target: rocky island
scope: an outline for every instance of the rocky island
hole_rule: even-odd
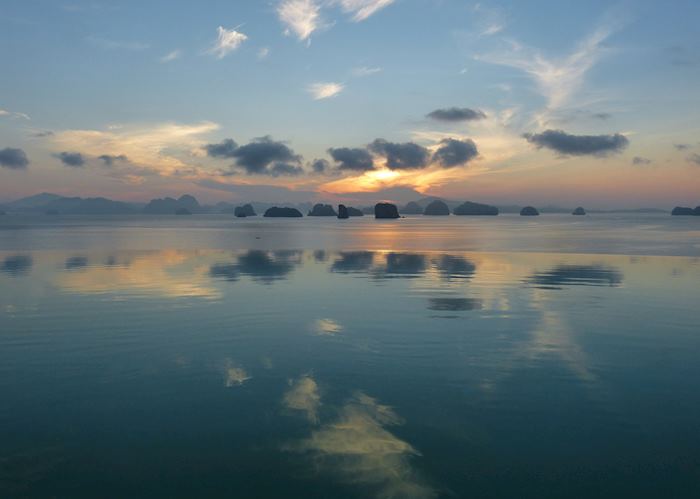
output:
[[[581,216],[586,215],[586,213],[583,207],[577,207],[574,211],[573,209],[572,215]]]
[[[523,208],[522,208],[520,212],[521,217],[522,216],[539,216],[539,213],[537,209],[531,206],[527,206]]]
[[[497,207],[479,203],[465,201],[464,203],[456,207],[453,212],[456,215],[460,215],[462,216],[467,215],[490,216],[494,216],[499,214],[499,210]]]
[[[412,201],[408,203],[402,208],[401,212],[405,214],[417,214],[415,215],[423,214],[423,209],[421,205],[414,201]]]
[[[400,216],[396,205],[389,203],[377,203],[374,208],[375,218],[378,219],[395,219],[400,218]]]
[[[434,200],[427,205],[422,215],[433,216],[443,216],[450,215],[450,210],[446,203],[440,200]]]
[[[256,216],[256,212],[251,204],[244,204],[246,205],[236,207],[234,210],[234,215],[237,217],[242,218],[250,216]]]
[[[308,216],[320,216],[337,217],[338,215],[332,206],[328,204],[317,203],[313,207],[308,213]]]
[[[678,216],[700,216],[700,206],[696,207],[697,208],[683,207],[677,206],[672,210],[671,215]]]
[[[303,217],[301,212],[295,208],[281,207],[271,207],[264,212],[264,217],[289,217],[294,218]]]

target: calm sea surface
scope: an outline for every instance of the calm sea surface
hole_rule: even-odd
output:
[[[394,221],[317,219],[234,219],[224,216],[160,217],[62,217],[0,216],[0,497],[78,498],[193,497],[268,498],[421,498],[700,497],[700,218],[661,215],[518,216],[409,218]]]

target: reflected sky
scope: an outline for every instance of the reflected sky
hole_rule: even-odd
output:
[[[527,281],[532,285],[546,289],[550,288],[557,289],[563,286],[581,285],[588,286],[617,286],[622,283],[623,277],[618,270],[599,264],[591,265],[559,265],[549,270],[543,272],[539,272],[530,277]]]
[[[40,449],[56,444],[61,461],[49,460],[22,490],[41,496],[82,497],[71,485],[87,473],[122,496],[133,496],[144,476],[157,476],[164,497],[202,496],[195,484],[208,483],[213,496],[302,497],[479,497],[487,489],[496,497],[565,496],[567,491],[614,490],[616,496],[652,497],[679,484],[688,485],[695,468],[658,463],[688,463],[700,444],[696,429],[700,406],[695,380],[700,378],[697,297],[700,263],[697,258],[576,254],[403,251],[257,250],[45,251],[0,253],[0,388],[5,402],[0,408],[0,461],[25,453],[42,456]],[[623,484],[610,482],[610,474],[622,476],[631,469],[645,469]],[[99,496],[100,489],[87,486],[85,496]],[[650,475],[659,486],[644,483]]]
[[[28,273],[32,266],[33,261],[30,255],[11,255],[6,257],[3,261],[1,271],[12,276],[17,276]]]

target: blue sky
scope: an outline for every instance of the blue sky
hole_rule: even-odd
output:
[[[180,2],[176,1],[4,1],[0,13],[0,200],[41,191],[131,199],[190,192],[206,200],[314,197],[319,200],[406,199],[425,194],[499,202],[570,201],[603,206],[698,204],[700,181],[700,91],[700,39],[696,27],[700,3],[691,1],[473,2],[454,0],[313,0]],[[334,160],[329,148],[363,149],[379,137],[406,153],[414,143],[426,154],[420,164],[390,166],[388,148],[369,148],[375,166],[364,172]],[[253,167],[244,149],[221,156],[208,155],[206,147],[232,137],[238,148],[269,135],[265,148],[284,144],[289,151],[271,155],[263,168]],[[440,164],[437,152],[448,138],[477,147],[478,154],[465,156],[460,164]],[[452,108],[480,111],[482,118],[446,121],[425,117],[432,111]],[[28,157],[25,167],[11,161],[17,148]],[[65,164],[62,153],[80,154],[80,164]],[[323,173],[312,171],[315,158],[329,161]],[[105,155],[119,159],[106,166]]]

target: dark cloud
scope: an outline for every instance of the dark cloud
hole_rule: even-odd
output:
[[[676,150],[680,151],[684,151],[689,149],[692,147],[688,144],[684,144],[680,143],[679,144],[675,144],[673,145]]]
[[[433,156],[433,161],[447,168],[465,164],[478,156],[478,150],[476,145],[471,139],[461,140],[449,138],[440,141],[440,146],[435,152]]]
[[[271,176],[293,176],[300,175],[304,172],[303,168],[297,165],[286,163],[279,162],[273,164],[269,171]]]
[[[0,166],[9,169],[25,169],[29,163],[26,153],[22,149],[16,148],[6,148],[0,150]]]
[[[623,135],[618,133],[610,135],[575,135],[569,134],[561,130],[547,130],[538,134],[524,134],[523,137],[529,142],[540,148],[544,147],[555,151],[563,156],[576,156],[591,155],[601,157],[620,152],[628,146],[629,140]]]
[[[696,165],[700,166],[700,154],[694,153],[693,153],[686,158],[688,162],[692,163]]]
[[[427,149],[419,145],[412,142],[402,143],[395,143],[389,142],[383,139],[376,139],[367,147],[371,152],[385,157],[387,166],[391,169],[416,169],[423,168],[428,165],[430,155]]]
[[[594,113],[593,112],[592,117],[600,120],[607,120],[611,118],[611,114],[610,113],[600,112],[598,113]]]
[[[221,143],[215,144],[208,144],[204,146],[208,156],[213,157],[226,158],[230,158],[234,157],[234,154],[238,147],[237,143],[232,139],[224,139]]]
[[[81,153],[77,152],[61,152],[53,155],[57,158],[66,166],[75,167],[80,167],[84,166],[85,162],[85,158]]]
[[[125,162],[129,159],[124,155],[113,155],[105,154],[99,156],[98,159],[102,160],[105,165],[109,167],[113,166],[117,162]]]
[[[243,169],[247,174],[264,174],[269,165],[274,162],[289,163],[300,163],[301,157],[297,155],[283,142],[275,141],[269,136],[259,138],[255,139],[251,142],[236,149],[233,154],[236,159],[236,165]]]
[[[44,130],[46,131],[39,131],[33,134],[34,137],[40,138],[52,136],[54,135],[54,132],[49,130]]]
[[[270,136],[266,136],[255,139],[249,143],[239,147],[233,139],[225,139],[220,143],[203,146],[208,156],[218,158],[235,158],[234,167],[250,175],[268,175],[272,176],[289,175],[298,175],[304,172],[301,166],[302,157],[298,155],[283,142],[273,140]],[[223,175],[230,175],[234,172],[228,172]]]
[[[330,167],[330,165],[328,161],[324,159],[315,159],[312,163],[311,165],[313,172],[318,173],[325,173]]]
[[[637,165],[648,165],[652,163],[652,161],[648,159],[643,157],[635,156],[632,160],[632,164]]]
[[[358,148],[332,148],[328,149],[328,152],[337,164],[340,170],[361,171],[365,171],[374,170],[374,165],[372,156],[366,149]]]
[[[450,107],[452,108],[437,109],[427,114],[427,117],[438,121],[449,122],[472,121],[484,119],[487,117],[485,113],[481,111],[468,108],[464,108]]]

